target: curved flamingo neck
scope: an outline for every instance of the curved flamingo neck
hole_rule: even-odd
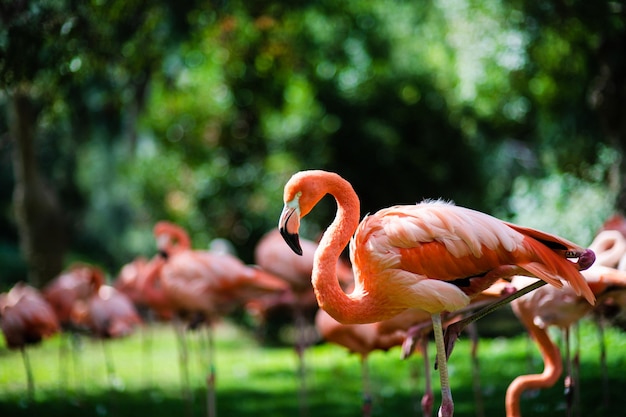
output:
[[[558,348],[550,339],[546,329],[539,328],[533,322],[532,314],[525,309],[519,319],[523,322],[532,337],[539,346],[544,363],[544,371],[540,374],[517,376],[507,389],[505,398],[506,412],[506,417],[521,417],[520,402],[521,397],[524,391],[531,389],[544,388],[552,387],[558,380],[562,372],[562,364],[560,352]]]
[[[191,249],[191,241],[187,232],[181,227],[175,224],[163,221],[156,224],[154,231],[154,234],[158,241],[164,237],[168,239],[165,244],[166,246],[160,247],[169,254],[175,253]]]
[[[362,291],[355,290],[350,296],[344,292],[339,283],[337,273],[337,262],[341,253],[349,242],[358,225],[360,216],[360,205],[358,197],[350,184],[337,175],[329,175],[323,173],[317,174],[325,186],[327,193],[332,195],[335,199],[337,204],[337,213],[332,223],[324,233],[315,254],[312,276],[312,282],[319,305],[338,321],[342,323],[361,323],[378,320],[372,318],[371,309],[367,302],[368,298],[363,296]]]
[[[176,228],[178,229],[172,229],[171,234],[173,238],[172,243],[168,249],[176,251],[188,250],[191,249],[191,242],[188,234],[184,230]]]

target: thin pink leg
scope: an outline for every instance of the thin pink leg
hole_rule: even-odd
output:
[[[446,351],[444,342],[442,321],[440,314],[432,314],[433,329],[436,343],[438,362],[437,360],[440,375],[440,379],[442,402],[438,415],[440,417],[452,417],[454,412],[454,405],[451,393],[449,382],[447,364]]]

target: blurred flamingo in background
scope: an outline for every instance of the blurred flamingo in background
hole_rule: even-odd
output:
[[[605,230],[615,230],[621,233],[626,238],[626,219],[623,215],[619,213],[615,213],[604,222],[600,231]]]
[[[506,400],[507,417],[521,417],[520,402],[522,393],[526,390],[534,388],[547,388],[554,385],[562,373],[561,357],[559,349],[551,339],[547,329],[551,326],[556,326],[562,331],[565,348],[565,362],[567,369],[564,383],[568,410],[568,415],[571,415],[573,402],[576,398],[578,370],[573,368],[570,351],[570,328],[597,307],[592,306],[568,285],[561,289],[548,286],[540,288],[513,301],[511,305],[515,314],[538,345],[544,361],[544,373],[536,375],[524,375],[516,378],[507,389]],[[603,299],[616,288],[626,289],[626,272],[600,265],[594,265],[582,273],[601,306]],[[532,278],[524,277],[514,277],[513,285],[520,287],[527,285]],[[574,362],[578,364],[577,357]]]
[[[143,257],[138,257],[121,268],[114,282],[114,288],[127,295],[136,307],[140,315],[144,318],[146,325],[141,326],[143,373],[148,385],[152,378],[152,360],[153,328],[152,324],[155,320],[162,321],[170,321],[174,315],[172,305],[161,285],[159,279],[152,280],[152,286],[146,290],[144,283],[153,274],[159,274],[161,268],[166,261],[158,255],[149,260]]]
[[[84,328],[91,335],[101,340],[109,381],[111,387],[118,387],[121,383],[116,379],[114,365],[105,340],[125,337],[131,335],[142,321],[130,298],[110,285],[102,285],[96,293],[86,300],[77,301],[74,305],[72,312],[72,321],[80,328]]]
[[[602,296],[598,299],[593,312],[593,316],[597,325],[600,344],[600,359],[603,378],[604,393],[603,404],[609,406],[609,387],[607,362],[607,350],[605,334],[606,325],[611,325],[626,328],[626,319],[623,315],[626,311],[626,289],[619,286],[614,287],[602,289]],[[595,266],[603,266],[616,268],[622,271],[626,270],[626,220],[621,214],[615,214],[605,221],[602,227],[590,245],[590,247],[597,255]]]
[[[159,280],[154,278],[154,274],[157,278],[166,262],[162,256],[158,255],[149,260],[139,257],[122,267],[113,285],[116,289],[127,295],[139,311],[147,309],[145,314],[151,322],[154,314],[156,319],[166,321],[172,319],[174,313],[172,303],[169,299]],[[146,282],[151,283],[146,286]]]
[[[209,337],[209,373],[207,379],[208,392],[207,409],[210,416],[215,416],[215,374],[212,326],[219,317],[232,311],[254,297],[285,291],[289,288],[283,281],[257,267],[248,266],[236,257],[226,253],[213,253],[209,251],[192,250],[189,237],[184,229],[172,223],[162,221],[155,224],[154,231],[159,251],[165,260],[159,275],[155,274],[145,283],[147,287],[159,276],[162,285],[178,315],[185,318],[192,329],[206,323]]]
[[[67,353],[67,341],[69,338],[74,368],[74,376],[80,369],[79,357],[76,353],[79,347],[80,340],[71,316],[74,304],[78,301],[84,301],[96,293],[105,280],[102,270],[89,264],[77,262],[72,264],[43,288],[43,295],[55,312],[66,337],[61,340],[59,354],[59,366],[60,374],[59,383],[65,389],[67,385],[67,368],[64,364]],[[76,385],[80,388],[83,384],[79,381]]]
[[[562,364],[560,352],[558,348],[551,340],[546,329],[539,326],[534,322],[534,314],[529,304],[524,301],[533,292],[517,299],[510,304],[513,310],[539,348],[544,362],[544,370],[542,374],[534,375],[525,375],[516,377],[507,389],[505,403],[507,417],[521,417],[520,400],[523,392],[529,389],[549,387],[556,383],[562,372]]]
[[[410,308],[420,308],[429,312],[432,318],[438,357],[442,395],[441,416],[448,417],[453,414],[454,407],[448,379],[441,313],[454,311],[467,306],[473,297],[499,279],[519,275],[535,276],[558,287],[564,286],[562,280],[570,282],[575,291],[592,304],[596,299],[579,271],[588,268],[594,261],[594,253],[563,239],[543,232],[506,223],[485,214],[439,201],[428,201],[418,205],[390,207],[367,217],[359,224],[360,203],[351,185],[337,174],[321,171],[303,171],[294,175],[284,187],[284,208],[279,219],[279,227],[286,241],[297,254],[303,253],[298,241],[299,221],[328,193],[337,201],[338,209],[335,219],[324,234],[316,251],[312,281],[319,305],[338,321],[347,324],[365,323],[386,320]],[[351,259],[356,280],[354,292],[346,294],[339,285],[336,272],[337,259],[349,241]],[[577,264],[566,258],[578,258]]]
[[[318,309],[315,319],[315,325],[320,334],[326,341],[345,347],[352,353],[356,353],[360,356],[361,364],[363,399],[363,417],[367,417],[371,416],[372,400],[368,364],[368,358],[369,354],[376,350],[386,351],[403,343],[405,336],[403,331],[396,331],[384,334],[379,333],[378,328],[378,323],[356,324],[342,324],[338,322],[322,309]]]
[[[624,254],[626,251],[626,239],[618,230],[601,230],[596,236],[590,244],[589,249],[593,250],[596,255],[596,259],[594,266],[600,265],[614,268],[617,267]]]
[[[67,329],[71,329],[73,324],[71,316],[74,304],[80,300],[86,300],[96,293],[105,280],[102,270],[91,265],[82,263],[74,263],[68,268],[44,287],[43,294],[54,310],[62,326]]]
[[[74,306],[72,312],[72,321],[78,326],[86,329],[89,333],[98,338],[104,339],[119,338],[127,336],[133,333],[136,326],[142,323],[142,321],[130,298],[110,285],[104,285],[99,288],[97,293],[92,295],[89,299],[77,301]]]
[[[148,264],[148,259],[140,255],[130,262],[121,267],[113,283],[115,288],[128,296],[136,307],[140,311],[147,307],[140,280],[142,273]]]
[[[7,346],[11,349],[17,349],[21,351],[27,377],[28,395],[29,400],[34,399],[34,379],[26,349],[27,345],[37,344],[44,338],[50,337],[60,330],[60,325],[53,310],[38,290],[22,282],[18,282],[9,292],[0,294],[0,324]]]
[[[264,270],[283,280],[288,284],[290,291],[273,297],[255,300],[247,307],[256,316],[267,316],[271,309],[279,310],[284,315],[285,311],[293,312],[293,320],[296,333],[294,345],[298,361],[298,372],[300,380],[300,414],[304,416],[307,405],[306,370],[304,352],[311,343],[311,337],[307,331],[309,324],[307,312],[316,312],[318,308],[311,283],[314,255],[318,245],[313,241],[301,239],[300,244],[304,248],[303,255],[299,256],[287,247],[278,229],[273,229],[262,237],[256,245],[254,255],[255,263]],[[337,260],[337,273],[339,281],[344,285],[353,285],[353,275],[350,266],[342,260]]]
[[[559,290],[552,287],[542,287],[513,301],[511,305],[514,312],[531,336],[539,346],[544,362],[544,372],[539,375],[526,375],[518,377],[512,382],[507,390],[506,401],[507,417],[521,417],[519,402],[523,391],[533,388],[544,388],[553,386],[559,378],[562,372],[561,356],[558,348],[552,341],[547,331],[549,326],[556,326],[562,331],[566,349],[567,377],[565,383],[568,410],[571,410],[574,385],[572,374],[570,350],[570,328],[584,316],[592,310],[592,306],[584,299],[576,295],[571,287],[567,286]],[[513,285],[521,287],[528,285],[532,278],[524,277],[514,277]]]

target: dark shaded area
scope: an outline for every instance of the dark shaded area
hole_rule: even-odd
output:
[[[71,405],[67,398],[49,396],[48,400],[28,405],[22,404],[17,400],[13,403],[0,403],[0,414],[13,417],[40,415],[66,417],[93,415],[106,415],[117,417],[142,415],[161,416],[184,415],[184,407],[180,399],[148,391],[135,393],[108,393],[98,396],[82,396],[78,404],[73,399]],[[218,390],[218,415],[244,417],[262,414],[277,417],[298,416],[297,392],[278,395],[260,391],[238,389],[230,391]],[[602,406],[602,394],[597,388],[603,384],[596,372],[590,373],[583,362],[581,393],[581,415],[596,417],[622,414],[622,388],[626,382],[626,378],[611,377],[609,381],[611,402],[609,407]],[[323,391],[317,390],[311,393],[309,410],[311,416],[354,416],[360,414],[360,392],[347,393],[344,389],[333,388],[342,375],[329,375],[328,388]],[[564,399],[562,395],[562,379],[553,388],[541,391],[522,401],[522,414],[544,417],[559,415],[564,411]],[[374,400],[373,415],[413,415],[414,397],[397,393],[381,397],[378,392]],[[489,416],[504,416],[503,401],[507,384],[498,385],[493,382],[512,379],[504,367],[501,374],[482,382],[483,388],[489,391],[484,397],[485,413]],[[455,404],[455,417],[475,417],[474,396],[471,385],[452,388]],[[194,390],[194,416],[204,415],[203,404],[204,394],[203,390]],[[439,394],[435,393],[435,404],[439,404]],[[346,399],[345,395],[350,395],[352,399]],[[421,393],[414,393],[419,397]]]

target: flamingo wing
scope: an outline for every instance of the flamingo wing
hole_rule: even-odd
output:
[[[367,216],[361,223],[351,242],[351,257],[353,265],[363,273],[369,275],[386,275],[388,281],[400,283],[412,289],[399,295],[420,304],[413,304],[428,311],[446,310],[451,311],[466,306],[470,297],[487,288],[499,278],[506,278],[515,274],[536,276],[557,287],[563,286],[561,280],[570,281],[577,292],[582,293],[591,302],[594,298],[575,264],[564,259],[566,253],[581,253],[582,249],[566,241],[562,241],[542,232],[510,225],[483,213],[439,201],[431,201],[411,206],[396,206],[384,209],[371,216]]]

